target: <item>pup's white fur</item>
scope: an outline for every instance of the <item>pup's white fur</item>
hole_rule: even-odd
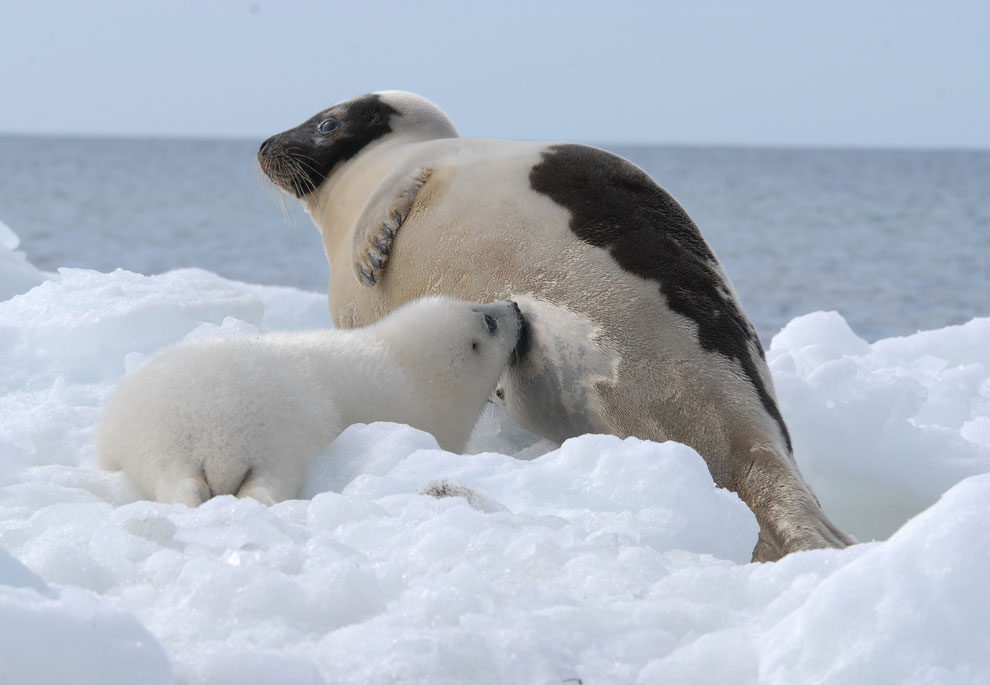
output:
[[[511,301],[484,305],[443,297],[428,297],[410,303],[373,325],[358,329],[269,334],[179,345],[154,356],[124,380],[108,402],[97,436],[97,453],[104,468],[123,469],[145,497],[196,506],[215,494],[250,496],[268,505],[298,495],[311,457],[321,452],[348,424],[387,421],[405,423],[432,433],[445,450],[462,450],[476,420],[509,362],[520,335],[521,319]]]

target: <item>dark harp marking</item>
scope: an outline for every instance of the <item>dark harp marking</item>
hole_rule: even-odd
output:
[[[607,250],[623,269],[644,278],[656,281],[671,310],[697,323],[698,341],[702,348],[739,362],[743,372],[755,389],[764,408],[778,424],[785,439],[788,451],[792,450],[790,437],[779,410],[753,360],[753,348],[762,358],[763,350],[752,325],[725,288],[716,259],[696,226],[681,206],[646,174],[631,163],[604,150],[578,145],[555,145],[542,152],[542,161],[532,168],[529,178],[531,187],[571,212],[570,228],[581,241]]]

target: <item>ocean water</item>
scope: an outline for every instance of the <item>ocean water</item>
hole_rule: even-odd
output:
[[[990,309],[990,151],[897,151],[609,146],[614,151],[634,161],[676,197],[696,221],[723,264],[765,343],[795,316],[818,310],[838,310],[858,335],[871,340],[961,323]],[[295,201],[279,195],[263,178],[254,159],[258,141],[65,139],[0,137],[0,218],[18,233],[29,259],[43,270],[72,265],[110,272],[117,267],[149,275],[192,265],[243,281],[324,291],[329,273],[317,230]]]

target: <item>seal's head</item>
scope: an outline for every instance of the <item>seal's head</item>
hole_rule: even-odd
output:
[[[392,347],[392,353],[398,358],[409,356],[408,365],[412,368],[421,368],[430,379],[437,379],[447,375],[478,375],[484,368],[489,370],[480,377],[490,379],[489,394],[506,367],[516,362],[526,339],[527,323],[517,304],[509,299],[486,304],[469,302],[445,296],[425,296],[400,307],[372,326],[371,330]],[[425,365],[427,357],[434,362],[430,367]]]
[[[484,304],[441,296],[426,296],[406,303],[375,323],[361,330],[374,338],[401,369],[418,391],[415,397],[402,398],[433,418],[426,424],[445,449],[461,449],[467,441],[474,424],[497,385],[512,363],[523,332],[524,321],[515,302],[506,300]],[[394,394],[400,391],[381,390]]]
[[[450,120],[440,109],[424,98],[402,91],[383,91],[365,95],[340,103],[320,112],[296,127],[270,137],[260,146],[258,157],[262,170],[276,185],[300,199],[312,193],[342,165],[372,147],[390,141],[401,140],[405,142],[456,137],[457,132]]]

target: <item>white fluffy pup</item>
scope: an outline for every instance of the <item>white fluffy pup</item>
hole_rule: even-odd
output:
[[[250,496],[268,505],[298,495],[311,458],[323,451],[349,424],[382,421],[404,423],[432,433],[445,450],[462,451],[482,408],[512,359],[524,331],[524,321],[515,302],[504,301],[483,305],[445,297],[426,297],[407,304],[373,325],[356,329],[267,334],[177,345],[153,356],[123,380],[107,404],[95,441],[100,465],[111,470],[122,469],[146,498],[195,506],[216,495]]]

